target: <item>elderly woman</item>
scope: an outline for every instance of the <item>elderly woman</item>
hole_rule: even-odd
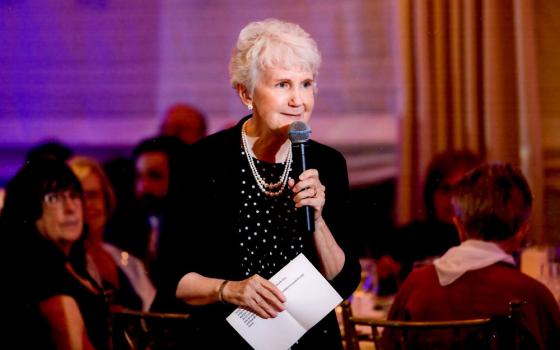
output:
[[[88,227],[88,234],[85,240],[86,251],[96,266],[99,273],[97,277],[98,282],[103,285],[105,289],[113,292],[112,302],[118,306],[123,306],[131,309],[148,310],[155,296],[155,288],[149,278],[145,267],[141,260],[109,243],[104,242],[104,236],[107,223],[116,206],[116,200],[112,186],[100,164],[94,159],[83,156],[74,156],[68,160],[68,163],[80,181],[84,192],[84,210],[85,222]]]
[[[156,302],[156,307],[163,307],[166,294],[175,296],[192,315],[193,322],[197,323],[192,343],[204,337],[207,348],[244,348],[249,346],[226,324],[225,317],[236,307],[246,308],[263,318],[276,317],[284,308],[285,296],[268,278],[302,252],[317,268],[343,298],[348,297],[358,285],[360,274],[358,260],[346,248],[348,236],[345,231],[349,194],[345,160],[340,153],[324,145],[310,141],[312,153],[308,170],[298,174],[291,170],[291,144],[287,136],[290,124],[296,121],[309,122],[313,110],[320,57],[315,41],[298,25],[270,19],[249,24],[241,31],[230,62],[231,82],[241,101],[252,113],[233,127],[208,137],[193,145],[188,161],[190,172],[180,177],[181,182],[172,183],[173,208],[163,230],[169,230],[167,246],[167,282]],[[341,340],[335,314],[332,312],[301,338],[295,348],[341,349]],[[313,207],[315,231],[306,235],[298,219],[297,210],[303,206]]]
[[[39,349],[109,349],[108,309],[103,291],[87,271],[85,250],[83,244],[83,196],[80,183],[66,164],[57,160],[35,160],[27,163],[8,184],[5,206],[0,219],[0,226],[6,250],[2,255],[3,281],[8,293],[5,322],[9,330],[7,334],[13,341],[3,339],[6,344],[17,344],[18,348]]]

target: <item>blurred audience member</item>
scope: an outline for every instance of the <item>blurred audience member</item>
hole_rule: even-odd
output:
[[[110,181],[114,190],[117,201],[117,210],[123,205],[134,199],[134,179],[135,177],[134,164],[133,160],[127,157],[117,157],[103,163],[103,166],[105,173]]]
[[[0,215],[1,213],[4,205],[5,197],[5,192],[6,192],[4,188],[0,188]]]
[[[49,142],[42,143],[34,147],[27,152],[26,157],[26,161],[34,161],[40,159],[57,159],[63,161],[65,161],[70,158],[73,154],[73,150],[67,146],[60,142],[56,141],[47,141]]]
[[[409,274],[413,267],[422,265],[445,253],[450,247],[459,245],[460,241],[458,234],[452,221],[453,215],[453,208],[451,202],[451,191],[454,185],[464,174],[478,165],[482,162],[481,158],[469,151],[457,151],[453,150],[438,154],[433,158],[428,167],[424,187],[424,201],[426,213],[426,218],[422,220],[416,220],[400,228],[393,237],[392,247],[389,254],[381,257],[377,262],[377,270],[379,281],[380,294],[391,294],[395,292],[398,284]]]
[[[150,229],[148,223],[143,220],[138,220],[140,209],[134,193],[134,182],[135,176],[134,161],[130,158],[122,157],[118,157],[104,163],[104,169],[107,176],[113,187],[116,199],[116,204],[115,211],[109,219],[106,227],[104,240],[113,244],[122,249],[123,236],[131,240],[135,232],[138,237],[146,236],[141,232],[149,232]],[[124,250],[138,257],[137,252],[130,252],[128,245]]]
[[[400,288],[389,314],[389,319],[421,321],[483,318],[509,314],[509,302],[513,300],[522,301],[521,314],[522,329],[526,330],[521,349],[560,349],[560,310],[556,300],[545,285],[517,270],[512,254],[520,248],[528,229],[533,197],[529,186],[521,171],[507,164],[495,163],[481,166],[469,173],[456,185],[453,192],[454,222],[463,243],[450,249],[433,263],[413,270]],[[386,328],[383,337],[388,349],[393,349],[398,342],[392,330]],[[452,348],[446,346],[436,348]],[[477,349],[482,345],[478,343]]]
[[[92,158],[81,156],[76,156],[67,161],[80,181],[83,189],[85,202],[85,222],[89,228],[88,235],[85,241],[86,250],[100,271],[100,281],[108,289],[113,291],[114,295],[113,300],[115,304],[134,309],[148,310],[155,296],[155,289],[148,277],[144,264],[137,258],[111,244],[104,242],[105,229],[109,218],[114,212],[116,205],[116,199],[111,185],[100,164]]]
[[[177,138],[161,136],[144,140],[133,150],[133,160],[135,169],[134,186],[134,194],[136,201],[136,205],[133,209],[135,214],[122,213],[112,221],[110,241],[120,248],[142,259],[149,272],[150,277],[157,287],[157,255],[159,248],[159,234],[162,217],[166,204],[169,185],[171,179],[179,170],[177,166],[177,159],[186,151],[186,145]],[[140,230],[131,230],[130,226]]]
[[[169,108],[166,113],[160,127],[160,134],[164,136],[172,136],[177,137],[187,144],[191,144],[206,136],[207,133],[206,118],[203,113],[191,105],[183,104],[177,104]]]
[[[3,327],[8,327],[7,335],[13,339],[3,339],[4,344],[16,344],[19,349],[109,349],[108,309],[103,289],[88,272],[86,255],[83,243],[84,236],[83,211],[83,193],[78,179],[64,162],[54,159],[36,159],[25,164],[8,185],[4,210],[0,218],[0,230],[3,236],[5,251],[2,255],[3,280],[7,296],[5,305],[8,310]]]

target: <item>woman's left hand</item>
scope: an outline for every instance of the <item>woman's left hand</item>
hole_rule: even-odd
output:
[[[317,220],[321,217],[323,207],[325,203],[325,186],[320,182],[318,170],[314,169],[309,169],[300,174],[297,184],[294,179],[289,179],[288,184],[289,188],[293,191],[294,195],[293,199],[297,208],[304,206],[309,206],[314,208],[314,219]]]

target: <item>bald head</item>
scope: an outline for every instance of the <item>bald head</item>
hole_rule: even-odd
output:
[[[198,110],[192,106],[184,104],[178,104],[171,107],[165,114],[160,130],[161,135],[166,136],[174,136],[179,138],[184,142],[188,144],[192,144],[206,135],[206,125],[205,116]]]

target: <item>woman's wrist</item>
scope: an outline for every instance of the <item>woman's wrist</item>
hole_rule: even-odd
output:
[[[326,224],[322,216],[323,215],[319,216],[314,220],[315,228],[317,231],[317,228],[323,226],[321,225],[326,225]]]
[[[220,285],[217,291],[218,299],[222,304],[226,304],[227,303],[225,299],[224,298],[224,289],[226,285],[226,284],[230,282],[229,280],[223,280]]]

